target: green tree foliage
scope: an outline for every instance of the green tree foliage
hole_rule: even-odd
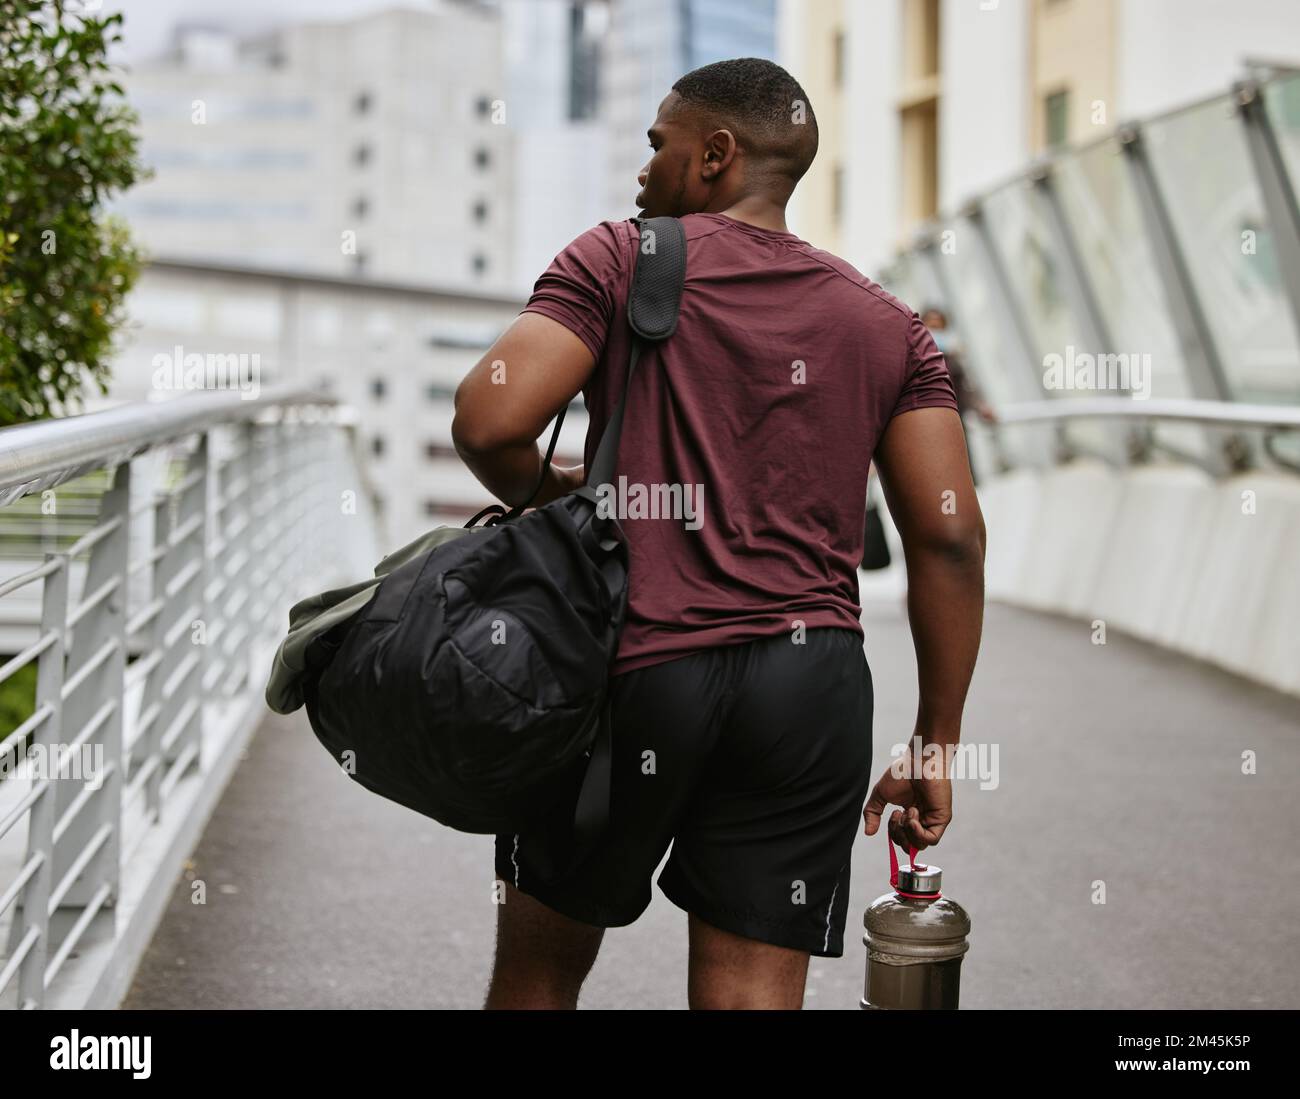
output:
[[[92,383],[107,393],[114,332],[123,320],[124,299],[138,275],[140,259],[121,221],[103,213],[104,202],[145,175],[138,157],[137,117],[126,105],[107,58],[108,46],[120,40],[121,15],[95,16],[92,3],[0,0],[0,426],[83,410],[85,388]]]

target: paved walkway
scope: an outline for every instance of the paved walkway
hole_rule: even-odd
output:
[[[945,889],[973,915],[972,946],[963,968],[962,1007],[1239,1008],[1300,1006],[1300,925],[1294,910],[1300,827],[1300,701],[1111,633],[1106,646],[1093,646],[1085,624],[991,605],[962,740],[998,750],[999,783],[986,790],[975,777],[955,782],[955,822],[929,858],[945,868]],[[480,1007],[490,966],[495,918],[491,838],[460,834],[365,791],[338,772],[299,713],[267,716],[204,835],[123,1006],[130,1008],[311,1008]],[[685,1007],[686,917],[657,891],[638,923],[610,931],[582,998],[584,1008]],[[896,600],[868,606],[863,620],[877,698],[874,772],[884,769],[892,745],[910,735],[916,684],[910,636]],[[856,1009],[864,972],[861,911],[887,887],[888,859],[884,838],[858,835],[845,957],[811,960],[806,1007]],[[191,904],[191,876],[207,882],[207,904]],[[1242,775],[1242,752],[1256,753],[1258,774]],[[1105,882],[1105,904],[1093,903],[1097,882]]]

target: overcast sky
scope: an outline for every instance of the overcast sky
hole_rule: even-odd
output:
[[[397,7],[426,8],[435,5],[421,0],[221,0],[220,4],[200,0],[103,0],[104,12],[121,12],[125,15],[123,51],[119,58],[128,64],[158,54],[169,44],[173,27],[180,23],[229,26],[241,32],[260,30],[291,22],[342,19],[377,10]]]

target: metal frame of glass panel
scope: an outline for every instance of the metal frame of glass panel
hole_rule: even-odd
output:
[[[1234,385],[1198,289],[1145,140],[1151,121],[1127,124],[1100,141],[1118,141],[1132,198],[1136,203],[1167,318],[1182,357],[1182,373],[1192,400],[1220,406],[1234,401]],[[1233,86],[1233,97],[1249,154],[1251,178],[1276,252],[1280,293],[1285,295],[1296,330],[1300,334],[1300,207],[1294,182],[1263,92],[1269,81],[1244,80]],[[953,223],[967,228],[990,307],[990,318],[1009,357],[1007,362],[987,363],[972,354],[971,373],[983,382],[997,372],[1016,389],[1041,392],[1033,328],[1008,274],[1003,249],[983,209],[986,194],[959,210]],[[1057,166],[1079,149],[1043,157],[1024,172],[1059,269],[1060,290],[1084,344],[1113,353],[1115,349],[1110,319],[1090,273],[1058,188]],[[1152,436],[1151,422],[1167,417],[1140,414],[1127,396],[1093,401],[1087,418],[1106,417],[1105,408],[1114,408],[1113,453],[1102,456],[1116,464],[1152,449],[1163,450],[1218,474],[1250,465],[1265,454],[1286,470],[1296,467],[1230,416],[1178,416],[1174,420],[1205,425],[1207,455],[1183,453]],[[921,234],[905,255],[929,273],[956,328],[966,323],[963,296],[936,255],[938,241],[933,231]],[[1063,442],[1065,425],[1081,418],[1050,399],[1008,406],[1007,424],[1050,424]],[[1051,446],[1034,445],[1020,449],[1028,464],[1042,465]],[[1222,98],[1222,94],[1159,116],[1165,120]],[[1058,458],[1089,450],[1073,442],[1058,448]],[[1294,348],[1297,375],[1300,379],[1300,343]],[[1271,430],[1290,434],[1292,426],[1275,427]],[[1042,415],[1026,414],[1036,404]],[[1033,370],[1032,389],[1024,384]],[[1256,407],[1238,403],[1245,413]]]

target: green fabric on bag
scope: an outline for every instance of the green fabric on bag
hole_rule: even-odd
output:
[[[384,576],[425,552],[462,535],[491,528],[441,526],[430,531],[383,558],[374,571],[374,576],[340,588],[332,589],[303,599],[293,605],[289,612],[289,632],[276,651],[265,691],[265,699],[269,708],[276,713],[289,714],[305,704],[301,680],[306,669],[305,658],[309,644],[317,637],[361,610],[374,594]]]

